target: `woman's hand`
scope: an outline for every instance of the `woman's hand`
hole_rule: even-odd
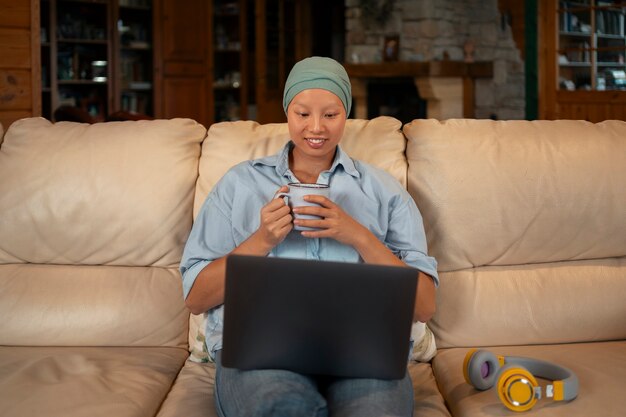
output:
[[[260,216],[260,226],[254,234],[259,243],[266,247],[268,252],[277,245],[282,242],[293,227],[290,207],[286,205],[282,198],[274,198],[261,209]],[[274,194],[285,193],[289,191],[288,186],[283,186]]]
[[[305,201],[315,203],[321,206],[302,206],[293,208],[294,213],[318,216],[322,218],[318,220],[300,219],[295,219],[294,224],[303,226],[321,229],[316,231],[301,231],[303,236],[311,238],[332,238],[342,243],[355,247],[359,246],[358,243],[364,239],[367,234],[371,234],[370,231],[349,215],[339,206],[326,197],[318,195],[308,195],[304,197]]]
[[[252,235],[233,250],[230,254],[262,256],[266,255],[285,238],[293,226],[290,211],[290,207],[285,204],[283,198],[275,198],[262,207],[260,214],[260,226]],[[185,301],[188,308],[194,314],[200,314],[223,303],[224,299],[225,276],[226,270],[226,255],[210,263],[201,270]],[[283,186],[276,193],[288,192],[288,187]]]
[[[403,267],[408,266],[395,255],[366,228],[326,197],[314,195],[309,195],[304,197],[306,201],[315,202],[322,207],[308,206],[294,207],[292,211],[296,213],[320,216],[321,220],[294,220],[294,223],[302,226],[319,228],[319,231],[301,231],[303,236],[311,238],[318,238],[329,237],[354,247],[366,263],[379,264]],[[431,277],[419,271],[418,289],[416,293],[416,300],[414,314],[414,321],[427,322],[433,315],[436,307],[435,292],[435,286]]]

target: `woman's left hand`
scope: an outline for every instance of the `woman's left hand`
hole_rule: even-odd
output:
[[[315,203],[321,206],[301,206],[293,208],[293,213],[319,216],[322,219],[295,219],[293,224],[320,229],[315,231],[301,231],[303,236],[311,238],[332,238],[344,244],[356,246],[359,239],[363,239],[368,231],[365,227],[349,215],[343,211],[341,207],[324,196],[314,195],[308,195],[304,197],[305,201]]]

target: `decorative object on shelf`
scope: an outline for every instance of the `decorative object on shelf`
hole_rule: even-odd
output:
[[[573,81],[566,79],[562,78],[560,81],[560,87],[565,90],[572,91],[573,91],[577,88],[576,87]]]
[[[468,39],[464,44],[463,48],[464,52],[464,61],[468,63],[474,62],[475,58],[474,56],[475,54],[475,43],[473,39]]]
[[[96,60],[91,62],[91,66],[92,78],[94,82],[106,82],[108,78],[107,77],[107,61],[103,60]]]
[[[390,61],[397,61],[399,54],[399,41],[400,43],[399,35],[389,35],[384,37],[384,46],[382,55],[383,57],[383,61],[389,62]]]

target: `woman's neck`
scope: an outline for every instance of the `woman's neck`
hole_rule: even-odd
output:
[[[317,158],[298,152],[296,147],[289,152],[289,166],[292,172],[298,179],[301,183],[316,183],[320,173],[331,168],[336,152],[329,155],[329,158]]]

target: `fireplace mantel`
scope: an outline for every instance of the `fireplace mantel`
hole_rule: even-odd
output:
[[[474,82],[476,78],[491,78],[493,74],[493,62],[489,61],[474,62],[470,63],[455,61],[406,62],[393,62],[358,64],[344,64],[352,83],[352,90],[355,101],[355,118],[367,119],[367,81],[373,79],[399,77],[412,77],[418,89],[420,96],[428,102],[427,109],[427,117],[439,119],[458,118],[474,118]]]

